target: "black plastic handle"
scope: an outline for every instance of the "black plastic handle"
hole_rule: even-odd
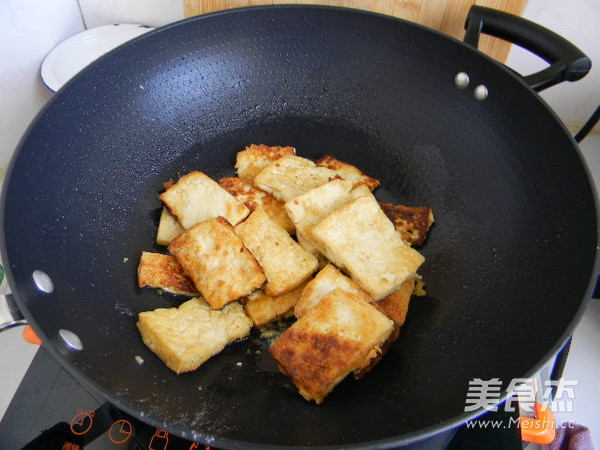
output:
[[[535,23],[517,16],[493,9],[474,5],[468,13],[465,25],[466,32],[464,42],[477,49],[480,35],[482,33],[497,37],[518,45],[540,57],[550,64],[548,68],[522,78],[536,91],[540,91],[563,81],[575,81],[584,77],[591,68],[591,61],[584,53],[567,40],[555,33]]]

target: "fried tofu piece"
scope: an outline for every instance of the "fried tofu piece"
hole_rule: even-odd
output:
[[[184,229],[179,223],[176,218],[171,215],[166,207],[163,207],[160,218],[157,233],[156,241],[158,245],[168,246],[173,239],[181,233]]]
[[[371,297],[354,281],[340,272],[333,264],[327,264],[312,280],[307,283],[300,296],[294,308],[294,314],[297,318],[301,318],[320,302],[325,296],[337,288],[341,288],[363,299],[368,302],[372,301]]]
[[[360,197],[343,206],[331,214],[313,228],[312,235],[319,248],[326,248],[326,256],[339,268],[347,270],[351,277],[377,301],[400,287],[405,281],[416,276],[416,271],[424,261],[424,257],[404,242],[392,223],[383,212],[373,195]]]
[[[352,186],[352,182],[342,179],[334,179],[308,191],[285,203],[285,208],[290,218],[296,227],[298,235],[300,235],[318,249],[321,250],[312,238],[312,228],[335,210],[352,200],[350,193]]]
[[[372,193],[366,185],[362,184],[355,187],[349,192],[352,198],[352,199],[356,199],[360,197],[366,196],[370,196],[373,194]]]
[[[286,202],[291,200],[300,195],[333,179],[339,177],[335,171],[322,167],[317,167],[311,160],[296,156],[287,156],[272,163],[264,168],[254,179],[254,184],[261,189],[271,194],[279,200]]]
[[[257,290],[248,296],[243,302],[245,312],[253,322],[255,327],[260,327],[280,318],[285,317],[291,313],[299,298],[305,286],[304,283],[291,291],[279,296],[272,296],[268,294],[262,289]]]
[[[296,236],[299,244],[308,251],[317,257],[321,269],[327,265],[326,248],[319,249],[315,246],[316,242],[312,238],[312,228],[324,218],[335,210],[347,203],[362,196],[368,195],[372,195],[371,191],[364,185],[353,188],[348,192],[347,188],[351,186],[349,181],[341,179],[334,179],[297,197],[286,204],[286,210],[289,216],[294,218],[298,223],[299,228],[296,231]],[[305,237],[303,231],[310,237]]]
[[[177,259],[196,287],[213,309],[220,309],[229,303],[246,296],[262,286],[266,280],[263,270],[226,219],[222,217],[217,217],[197,224],[182,233],[170,243],[168,249]]]
[[[247,207],[219,185],[216,181],[200,171],[193,171],[183,176],[175,183],[159,196],[160,199],[183,228],[187,229],[200,222],[220,216],[225,217],[231,224],[235,225],[247,217],[250,211]]]
[[[143,341],[169,368],[178,374],[195,370],[208,359],[217,354],[227,345],[248,335],[252,326],[252,322],[245,314],[241,305],[236,302],[228,305],[220,310],[213,310],[202,298],[194,298],[184,303],[177,308],[161,308],[154,310],[140,313],[137,325]]]
[[[335,171],[343,178],[352,182],[354,188],[360,185],[364,185],[372,191],[380,185],[380,181],[367,175],[355,166],[346,162],[340,160],[330,155],[325,155],[315,162],[317,167],[325,167]]]
[[[395,325],[391,333],[383,344],[379,348],[377,352],[372,353],[371,357],[365,360],[361,366],[356,369],[352,372],[353,377],[357,380],[361,378],[367,373],[373,369],[376,364],[380,361],[400,335],[400,328]]]
[[[219,180],[218,184],[253,211],[258,205],[275,221],[290,234],[295,234],[295,227],[288,215],[284,207],[284,203],[276,199],[270,194],[258,188],[248,179],[235,177],[227,177]]]
[[[318,262],[318,269],[321,269],[326,266],[329,262],[325,256],[307,239],[300,233],[296,230],[296,237],[298,244],[308,252],[317,258]]]
[[[402,326],[404,324],[408,310],[410,300],[414,290],[416,279],[414,278],[406,281],[395,291],[377,302],[377,304],[384,314],[395,322],[397,326]]]
[[[260,171],[273,162],[285,156],[295,155],[295,148],[289,147],[274,146],[270,147],[263,144],[258,145],[252,144],[241,151],[237,153],[235,166],[237,175],[242,178],[253,180]]]
[[[296,231],[296,237],[297,241],[304,249],[318,258],[322,255],[317,248],[308,241],[300,232]]]
[[[172,293],[193,296],[197,296],[198,292],[194,285],[174,256],[148,252],[142,252],[138,269],[138,286],[142,288],[147,286],[161,289]]]
[[[297,287],[309,278],[317,270],[318,262],[316,258],[305,250],[295,241],[291,238],[289,234],[267,215],[261,208],[257,208],[246,220],[235,227],[235,231],[242,239],[245,245],[263,268],[267,281],[264,290],[271,295],[282,295]]]
[[[270,352],[277,362],[282,372],[290,378],[305,399],[321,403],[324,399],[349,373],[367,366],[381,354],[381,347],[395,329],[395,324],[374,306],[355,295],[338,288],[327,295],[313,308],[281,335],[270,348]]]
[[[423,244],[426,238],[429,229],[434,222],[433,214],[431,209],[427,207],[409,207],[401,205],[394,205],[389,203],[379,202],[380,206],[388,218],[393,222],[396,229],[407,243],[418,246]]]

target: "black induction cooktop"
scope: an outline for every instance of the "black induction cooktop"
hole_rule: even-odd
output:
[[[205,449],[205,444],[192,442],[180,438],[164,430],[150,426],[125,413],[86,390],[51,358],[42,346],[34,358],[0,424],[0,449],[34,449],[85,450],[124,449],[186,450]],[[519,430],[515,426],[504,429],[469,428],[462,426],[404,448],[417,449],[445,448],[452,450],[460,449],[497,448],[505,449],[522,448]],[[492,413],[495,419],[506,419],[507,413],[498,408],[498,412]]]

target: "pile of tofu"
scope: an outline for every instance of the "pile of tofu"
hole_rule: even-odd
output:
[[[194,171],[165,184],[165,190],[159,197],[163,207],[157,233],[157,243],[166,246],[168,253],[143,252],[138,269],[138,285],[193,297],[176,308],[163,308],[140,313],[137,325],[144,343],[176,373],[192,371],[233,342],[249,335],[252,330],[293,314],[297,320],[270,346],[270,353],[284,374],[290,378],[304,398],[320,403],[349,373],[359,378],[374,366],[397,337],[405,319],[410,299],[419,283],[417,272],[425,259],[413,246],[422,244],[433,221],[432,209],[379,203],[372,192],[380,183],[352,165],[327,155],[315,162],[296,155],[295,148],[251,145],[236,155],[237,176],[214,180],[203,172]]]

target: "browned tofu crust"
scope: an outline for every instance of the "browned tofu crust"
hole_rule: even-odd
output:
[[[301,395],[308,400],[314,400],[317,404],[321,403],[324,399],[333,389],[353,368],[358,367],[365,358],[362,345],[358,342],[332,334],[313,334],[297,330],[292,327],[282,334],[280,338],[271,347],[270,352],[278,362],[283,373],[287,375],[298,388]]]
[[[235,167],[239,177],[252,180],[262,169],[271,163],[285,156],[295,155],[295,148],[287,146],[269,146],[262,144],[252,144],[237,154]]]
[[[278,200],[270,194],[258,188],[248,179],[236,177],[225,177],[218,181],[219,185],[241,202],[245,204],[250,210],[254,210],[258,205],[275,221],[290,234],[295,233],[295,227],[288,215],[284,207],[284,202]]]
[[[394,326],[391,333],[383,344],[379,347],[374,349],[369,355],[363,362],[362,366],[353,371],[352,375],[357,380],[363,377],[367,373],[372,370],[383,357],[392,346],[393,344],[398,338],[400,334],[400,329],[398,326]]]
[[[355,166],[346,162],[340,160],[330,155],[326,154],[315,162],[318,167],[325,167],[335,171],[342,177],[352,182],[354,188],[361,185],[367,186],[371,191],[380,185],[380,181],[367,175]]]
[[[195,296],[199,294],[194,285],[174,256],[143,251],[138,268],[138,286],[142,288],[147,286],[162,289],[169,292],[186,295]]]
[[[246,298],[243,303],[245,312],[253,322],[255,327],[260,327],[287,315],[292,311],[298,300],[306,284],[303,284],[295,289],[285,294],[278,296],[273,296],[266,293],[263,289],[259,289]]]
[[[197,224],[182,233],[170,243],[168,250],[172,253],[191,279],[198,290],[213,309],[219,309],[231,302],[248,295],[263,285],[266,280],[263,270],[235,232],[231,224],[224,217],[218,217]]]
[[[427,207],[409,207],[401,205],[394,205],[389,203],[379,202],[382,209],[388,218],[393,222],[396,229],[401,235],[403,240],[412,245],[419,246],[424,244],[429,229],[434,222],[433,214],[431,209]]]
[[[304,398],[321,403],[327,394],[352,371],[366,367],[381,352],[381,348],[396,326],[376,306],[342,289],[336,289],[324,297],[319,303],[281,335],[271,347],[270,352],[277,362],[281,370],[290,378]]]
[[[408,310],[409,304],[415,285],[416,279],[411,279],[406,281],[395,291],[377,302],[378,305],[383,312],[399,326],[404,324]]]

